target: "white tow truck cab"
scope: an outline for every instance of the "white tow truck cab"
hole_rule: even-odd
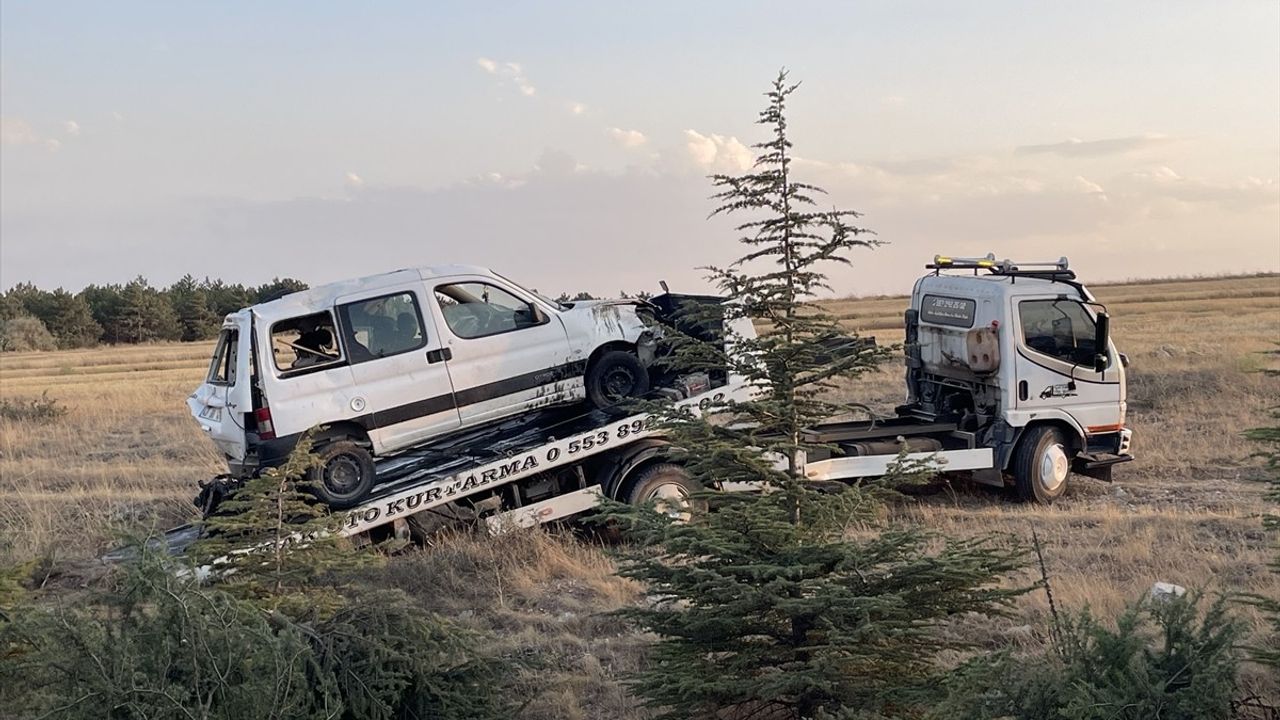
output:
[[[205,381],[188,399],[190,411],[227,460],[231,473],[241,478],[284,461],[303,434],[313,430],[318,464],[313,479],[322,498],[335,507],[348,507],[366,496],[377,479],[373,461],[429,440],[543,408],[586,400],[601,408],[647,392],[657,327],[646,304],[636,301],[554,302],[482,267],[452,266],[408,269],[319,286],[227,315]]]
[[[883,422],[830,424],[815,429],[813,437],[840,445],[844,457],[811,458],[810,472],[833,477],[859,464],[859,457],[883,455],[905,445],[922,455],[938,451],[950,470],[969,469],[977,482],[1011,486],[1022,499],[1049,503],[1065,491],[1070,471],[1109,481],[1112,466],[1128,461],[1131,432],[1126,426],[1125,358],[1109,339],[1109,320],[1104,308],[1077,279],[1066,258],[1044,263],[999,261],[991,254],[981,258],[936,257],[926,267],[933,272],[917,280],[905,318],[907,402],[896,409],[896,416]],[[989,456],[964,450],[989,451]]]

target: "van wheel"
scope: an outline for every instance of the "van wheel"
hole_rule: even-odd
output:
[[[632,352],[614,350],[606,352],[589,368],[585,380],[588,398],[595,407],[602,409],[611,408],[630,398],[637,398],[645,394],[649,388],[648,372]]]
[[[686,521],[690,519],[692,511],[704,509],[705,503],[692,497],[703,490],[702,486],[688,474],[686,470],[678,465],[670,463],[656,463],[642,470],[632,482],[625,496],[625,502],[633,506],[653,502],[657,511],[680,521]]]
[[[334,509],[344,509],[354,506],[367,495],[374,485],[375,471],[372,457],[367,449],[349,439],[326,444],[314,452],[318,462],[307,472],[307,479],[313,484],[313,488],[318,497]]]
[[[1017,496],[1021,501],[1050,504],[1065,493],[1070,473],[1069,447],[1060,430],[1051,426],[1040,426],[1030,430],[1020,443],[1013,461],[1014,487]]]

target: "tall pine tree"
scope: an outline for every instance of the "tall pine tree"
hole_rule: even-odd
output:
[[[712,404],[702,417],[678,416],[667,423],[684,467],[706,487],[728,481],[761,483],[769,491],[747,496],[706,494],[684,523],[663,514],[619,510],[615,515],[640,548],[621,573],[649,585],[652,604],[623,613],[631,622],[660,636],[649,667],[633,678],[635,691],[664,718],[722,718],[907,717],[922,707],[937,684],[939,654],[960,644],[938,630],[955,613],[998,613],[1018,591],[1001,587],[1000,578],[1021,565],[1021,553],[992,538],[950,542],[913,529],[869,530],[877,512],[873,499],[857,488],[819,492],[804,482],[801,454],[826,448],[806,434],[806,428],[843,409],[835,400],[839,381],[874,368],[881,352],[846,339],[835,352],[832,343],[845,334],[836,319],[814,300],[828,286],[825,267],[849,262],[848,251],[879,244],[872,234],[851,224],[859,215],[850,210],[820,209],[814,199],[822,190],[794,179],[786,113],[788,97],[797,89],[782,71],[775,79],[757,123],[770,130],[752,169],[742,176],[713,175],[719,214],[748,215],[737,227],[748,253],[731,265],[709,271],[731,302],[715,309],[723,315],[724,343],[679,336],[673,340],[673,363],[680,369],[728,367],[756,387],[755,399]],[[757,338],[733,331],[746,319],[764,330]]]

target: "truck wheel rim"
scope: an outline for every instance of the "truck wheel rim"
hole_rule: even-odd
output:
[[[675,483],[666,483],[656,486],[648,498],[654,502],[656,511],[674,519],[683,521],[689,519],[689,493],[683,486]]]
[[[1069,461],[1061,444],[1054,444],[1047,448],[1041,458],[1040,479],[1043,488],[1050,493],[1056,493],[1066,481],[1069,468]]]
[[[346,455],[342,455],[331,459],[325,468],[325,484],[329,489],[338,494],[346,494],[351,492],[359,486],[361,478],[361,469],[356,459]]]

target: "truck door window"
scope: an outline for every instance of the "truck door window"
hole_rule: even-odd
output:
[[[1024,343],[1029,349],[1074,365],[1085,365],[1092,366],[1095,352],[1095,321],[1081,303],[1069,300],[1029,300],[1018,303]]]
[[[329,366],[339,363],[342,359],[332,314],[325,311],[276,322],[271,329],[272,354],[276,368],[285,373]]]
[[[412,351],[423,347],[427,341],[420,310],[415,295],[411,292],[402,292],[345,304],[339,307],[346,342],[352,363],[359,363]]]
[[[232,329],[223,329],[220,334],[207,378],[207,382],[214,384],[234,385],[236,381],[236,369],[238,350],[238,330]]]
[[[532,304],[515,296],[499,287],[481,282],[466,282],[436,287],[435,294],[445,321],[453,334],[463,339],[473,339],[522,329],[544,323],[548,319],[537,311]]]

